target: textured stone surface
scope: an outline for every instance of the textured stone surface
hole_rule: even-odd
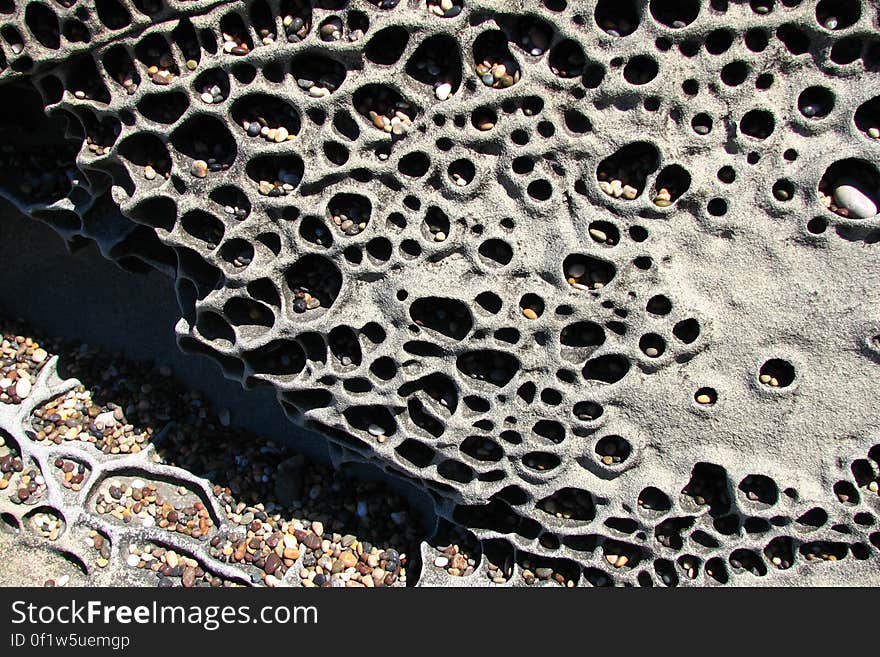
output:
[[[151,20],[133,7],[131,25],[117,28],[86,19],[91,40],[47,49],[27,11],[10,12],[4,36],[16,25],[25,53],[7,54],[4,121],[14,126],[24,99],[69,125],[63,149],[55,127],[32,117],[36,130],[8,134],[0,184],[20,209],[51,224],[72,241],[87,236],[126,268],[157,267],[176,277],[182,318],[177,328],[181,348],[210,355],[245,386],[273,385],[290,419],[320,430],[349,453],[411,476],[436,493],[438,512],[514,555],[548,563],[568,579],[592,583],[797,582],[807,569],[824,568],[829,582],[876,580],[878,453],[874,396],[878,362],[877,217],[854,218],[834,189],[850,184],[876,208],[878,189],[877,12],[868,2],[703,3],[654,0],[650,3],[462,3],[460,13],[444,19],[423,3],[222,3],[192,3],[159,9]],[[269,120],[275,135],[247,134],[255,115]],[[265,46],[253,25],[276,35]],[[64,151],[49,156],[40,138]]]

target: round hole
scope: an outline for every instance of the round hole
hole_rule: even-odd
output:
[[[710,200],[707,206],[708,212],[713,216],[722,216],[726,214],[728,207],[727,202],[721,198],[715,198]]]

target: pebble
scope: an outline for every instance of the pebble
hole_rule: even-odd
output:
[[[435,92],[436,96],[439,100],[443,101],[447,100],[450,96],[452,91],[452,85],[449,83],[441,83],[435,88]]]
[[[867,130],[867,134],[872,138],[876,139],[880,138],[880,128],[874,127],[872,127]]]
[[[834,188],[833,196],[836,204],[848,210],[851,216],[864,219],[874,217],[878,212],[877,206],[873,200],[859,188],[857,184],[852,181],[845,181]]]
[[[372,435],[377,437],[385,434],[384,429],[380,426],[375,424],[371,424],[368,428],[368,432]]]
[[[15,393],[19,398],[23,399],[27,398],[30,394],[32,389],[32,385],[30,381],[27,377],[19,378],[15,386]]]
[[[129,554],[126,559],[127,565],[131,567],[138,567],[141,560],[139,554]]]
[[[203,160],[195,160],[192,165],[190,171],[193,176],[199,178],[205,178],[208,173],[208,164]]]
[[[523,314],[527,319],[534,320],[538,318],[538,316],[534,309],[528,308],[524,308],[522,311]]]
[[[34,350],[31,356],[31,360],[36,363],[41,363],[47,359],[48,355],[46,349],[38,348]]]

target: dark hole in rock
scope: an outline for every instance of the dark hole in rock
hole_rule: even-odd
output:
[[[631,58],[624,68],[623,72],[625,80],[631,84],[636,85],[642,85],[651,81],[657,76],[659,69],[657,62],[651,57],[642,55]]]
[[[342,85],[346,77],[346,70],[343,64],[330,58],[310,54],[297,57],[291,62],[290,69],[297,86],[301,92],[313,98],[323,98],[332,94]]]
[[[285,340],[275,340],[261,348],[245,353],[243,357],[252,370],[257,374],[262,374],[286,377],[296,375],[304,369],[306,360],[303,350],[296,342]]]
[[[513,172],[519,175],[523,175],[531,172],[534,167],[534,160],[528,156],[521,156],[514,159],[512,163]]]
[[[561,462],[560,458],[554,454],[546,452],[535,451],[525,454],[522,458],[522,462],[525,467],[529,469],[541,472],[550,471],[559,466]]]
[[[333,127],[336,132],[346,139],[353,141],[357,139],[360,134],[360,130],[357,124],[351,116],[347,112],[339,111],[334,115]]]
[[[340,365],[344,367],[359,366],[362,359],[362,352],[355,333],[349,326],[336,326],[330,332],[328,338],[328,345],[332,354]]]
[[[219,314],[209,311],[201,311],[198,315],[198,319],[196,323],[196,328],[199,334],[208,341],[226,341],[231,348],[236,342],[234,330]]]
[[[390,380],[397,375],[397,366],[392,358],[384,356],[377,359],[370,365],[370,372],[380,379],[385,380]]]
[[[197,174],[195,164],[189,173],[198,177],[203,177],[209,172],[218,172],[229,168],[236,156],[237,149],[235,140],[224,123],[215,118],[204,115],[196,115],[188,119],[171,133],[170,140],[173,147],[180,153],[193,160],[203,160],[206,164],[205,171]]]
[[[708,506],[710,514],[713,518],[717,518],[729,512],[730,507],[729,483],[725,469],[717,465],[706,463],[697,463],[692,470],[689,482],[682,490],[682,494],[690,498],[691,502],[699,506]]]
[[[438,297],[426,297],[415,300],[411,305],[409,311],[410,315],[416,323],[455,340],[463,340],[473,327],[473,320],[467,305],[458,300]]]
[[[630,369],[631,365],[630,361],[624,356],[619,354],[609,354],[589,360],[583,368],[582,373],[585,379],[606,384],[613,384],[618,382],[626,376]]]
[[[513,251],[511,246],[506,242],[502,240],[493,238],[486,240],[480,244],[478,251],[484,262],[493,266],[499,267],[509,264],[513,257]]]
[[[146,94],[139,102],[137,108],[141,115],[155,122],[166,124],[174,123],[185,113],[189,106],[189,101],[186,95],[180,92]]]
[[[788,180],[782,179],[775,182],[772,188],[773,196],[778,200],[784,202],[792,199],[795,191],[793,183]]]
[[[427,467],[434,459],[436,452],[428,446],[412,439],[407,439],[394,449],[403,458],[417,467],[422,468]]]
[[[251,158],[245,168],[246,173],[257,186],[258,192],[263,196],[274,197],[285,196],[296,188],[302,180],[304,169],[303,160],[295,155],[283,156],[265,155]]]
[[[647,333],[640,338],[639,345],[641,351],[650,358],[657,358],[663,355],[666,349],[666,344],[664,339],[656,333]]]
[[[444,101],[457,92],[460,86],[462,77],[462,62],[458,44],[456,40],[446,35],[437,35],[428,38],[419,46],[407,62],[405,69],[406,74],[416,80],[433,88],[434,94],[439,100]]]
[[[133,172],[139,177],[146,177],[146,167],[151,167],[158,176],[165,177],[171,174],[171,160],[166,147],[158,137],[148,133],[141,133],[129,136],[119,144],[118,151],[120,156],[135,165],[141,170]]]
[[[390,241],[383,237],[372,238],[367,244],[366,247],[367,252],[371,258],[380,263],[388,262],[392,255],[392,246]]]
[[[419,257],[422,252],[422,247],[414,240],[409,239],[401,241],[400,249],[405,258],[412,259]]]
[[[693,318],[687,318],[689,319],[682,320],[675,324],[673,328],[673,335],[678,339],[687,344],[693,343],[700,336],[700,329],[699,322]]]
[[[545,201],[549,199],[553,192],[553,188],[549,181],[545,179],[539,179],[529,184],[527,188],[527,192],[529,196],[537,201]]]
[[[707,211],[713,216],[724,216],[727,212],[728,206],[726,200],[719,198],[715,198],[710,200],[707,206]]]
[[[383,29],[376,33],[367,44],[364,51],[365,57],[372,62],[383,65],[392,65],[400,59],[407,45],[409,38],[409,33],[405,28],[398,26],[392,26]]]
[[[391,413],[386,407],[378,405],[366,405],[362,406],[353,406],[345,410],[343,414],[349,425],[358,430],[367,433],[374,439],[393,436],[397,430],[397,425]]]
[[[749,29],[745,34],[744,41],[747,49],[753,52],[762,52],[767,47],[769,39],[765,31],[761,29]]]
[[[604,31],[612,36],[619,37],[625,37],[632,33],[639,25],[639,12],[633,0],[598,0],[594,14],[596,24]]]
[[[224,224],[214,216],[206,212],[199,210],[192,210],[184,215],[181,219],[181,224],[185,232],[199,240],[205,243],[209,248],[213,249],[222,241],[225,230]]]
[[[650,12],[654,19],[663,25],[671,28],[678,29],[685,27],[697,19],[700,9],[700,4],[699,0],[651,0],[649,6]]]
[[[720,74],[722,82],[728,86],[737,86],[743,83],[749,75],[749,66],[745,62],[737,60],[727,64],[722,68]]]
[[[338,268],[328,259],[316,254],[309,254],[301,257],[284,275],[285,281],[292,296],[291,306],[294,313],[301,314],[321,308],[330,308],[336,300],[342,285],[342,275]],[[307,293],[311,298],[306,298]]]
[[[262,304],[249,299],[235,297],[227,301],[224,307],[224,314],[234,326],[262,326],[270,328],[274,325],[275,319],[274,313],[268,308]]]
[[[489,291],[478,294],[474,301],[483,309],[492,314],[496,314],[502,309],[502,301],[500,297],[494,293]]]
[[[219,252],[221,258],[230,264],[237,268],[245,268],[253,261],[254,255],[254,249],[251,243],[243,239],[235,238],[224,243]]]
[[[589,119],[582,113],[575,109],[567,109],[564,115],[565,126],[573,133],[578,134],[583,134],[592,131],[592,125]]]
[[[477,74],[484,85],[495,88],[508,88],[517,82],[521,74],[519,66],[508,48],[507,38],[501,30],[489,30],[479,35],[474,42],[473,51]]]
[[[129,216],[136,221],[145,225],[163,229],[170,232],[174,227],[177,216],[177,210],[175,202],[171,198],[159,196],[155,196],[147,199],[140,202],[133,208],[129,212]]]
[[[236,100],[232,105],[231,114],[233,119],[249,137],[260,137],[270,143],[281,143],[298,134],[301,128],[301,120],[297,111],[285,101],[269,94],[257,93],[244,96]]]
[[[648,174],[656,170],[659,163],[659,155],[655,146],[646,142],[634,142],[623,147],[601,161],[597,169],[597,178],[600,187],[605,194],[618,199],[633,200],[641,194]]]
[[[317,218],[309,216],[304,218],[300,223],[299,228],[299,233],[301,237],[310,242],[319,246],[328,247],[332,245],[334,241],[333,237],[331,233],[324,222]]]
[[[727,51],[731,46],[733,41],[733,37],[730,31],[725,29],[716,29],[709,33],[705,42],[706,51],[713,55],[720,55]]]
[[[471,378],[481,380],[499,387],[505,386],[513,379],[520,367],[518,359],[508,353],[492,350],[478,350],[465,353],[458,357],[456,364],[459,371]]]
[[[337,193],[328,201],[327,212],[328,221],[335,225],[342,233],[348,236],[353,236],[363,231],[369,222],[372,210],[372,202],[366,197],[358,194],[346,193]]]
[[[446,479],[460,483],[469,483],[475,476],[473,469],[460,461],[449,459],[437,465],[437,471],[440,476]]]
[[[558,422],[551,420],[538,420],[531,429],[537,435],[555,444],[561,443],[565,438],[565,428]]]
[[[810,40],[806,33],[794,24],[784,24],[777,29],[776,34],[777,38],[781,41],[789,52],[794,55],[800,55],[806,53],[810,47]]]
[[[760,382],[773,387],[785,387],[789,386],[794,382],[795,376],[795,368],[787,361],[775,358],[767,360],[761,367],[759,373],[759,378]]]
[[[232,185],[217,187],[209,195],[210,200],[222,207],[225,215],[236,220],[240,221],[246,218],[250,214],[251,206],[249,199],[239,188]]]
[[[247,291],[253,298],[278,308],[281,306],[281,298],[279,293],[273,282],[267,278],[261,278],[249,283],[246,287]]]
[[[466,455],[479,461],[497,462],[501,460],[504,454],[503,449],[494,441],[487,437],[481,436],[469,436],[460,444],[460,450]]]
[[[561,330],[560,337],[561,344],[568,347],[580,348],[601,346],[605,342],[606,336],[603,328],[594,322],[588,321],[580,321],[575,323],[567,325]]]
[[[563,262],[563,274],[565,279],[574,289],[579,290],[589,289],[596,290],[604,287],[612,281],[616,274],[616,267],[610,262],[582,254],[571,254]]]
[[[40,44],[49,49],[58,49],[60,46],[60,29],[57,17],[46,5],[38,2],[31,2],[26,7],[24,19],[26,24],[31,32]]]
[[[548,62],[552,72],[556,75],[562,78],[571,78],[580,76],[583,72],[586,61],[582,48],[574,41],[567,39],[554,46],[550,53]]]
[[[103,25],[112,30],[117,30],[127,26],[131,23],[131,16],[128,10],[117,0],[95,0],[95,8],[99,19]]]
[[[864,160],[850,158],[835,162],[827,169],[819,183],[820,199],[827,208],[839,215],[856,219],[872,218],[877,215],[880,204],[880,175],[875,165]]]
[[[473,163],[468,159],[461,158],[454,161],[448,167],[447,172],[453,183],[458,186],[465,186],[470,184],[473,180],[476,173],[476,169]]]
[[[617,435],[608,435],[599,439],[595,446],[595,451],[600,461],[605,465],[610,466],[625,462],[631,454],[632,448],[629,442],[621,436]]]
[[[403,174],[410,177],[418,178],[426,174],[431,166],[430,158],[424,153],[420,151],[405,154],[398,162],[398,171]]]
[[[847,65],[856,61],[861,55],[863,44],[860,38],[854,36],[842,39],[836,42],[832,47],[830,54],[831,61],[839,65]]]
[[[849,27],[859,20],[861,16],[861,4],[856,0],[820,0],[816,7],[815,13],[816,19],[820,25],[829,30],[840,30]]]
[[[779,493],[777,485],[771,478],[764,475],[748,475],[739,483],[739,488],[749,501],[758,502],[770,506],[774,505],[778,501]]]
[[[352,101],[357,111],[377,129],[395,136],[402,136],[407,133],[418,113],[417,108],[407,101],[395,90],[389,86],[378,84],[368,84],[358,89],[354,94]]]
[[[668,496],[656,487],[647,487],[640,492],[638,496],[638,504],[640,508],[650,511],[654,511],[662,513],[671,510],[671,501]]]
[[[324,142],[323,149],[325,155],[330,162],[338,166],[344,165],[349,160],[349,152],[347,148],[340,143],[331,141],[332,142]]]
[[[819,86],[813,86],[804,90],[798,97],[798,109],[803,116],[810,119],[817,119],[822,118],[828,115],[834,107],[835,103],[835,98],[833,93],[829,89]]]

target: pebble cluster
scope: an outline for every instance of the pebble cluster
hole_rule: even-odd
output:
[[[122,356],[84,345],[70,347],[57,341],[47,343],[60,353],[68,374],[95,385],[83,385],[38,407],[33,413],[33,441],[95,448],[109,455],[132,454],[150,448],[153,463],[175,465],[213,481],[212,492],[225,515],[218,528],[203,501],[187,486],[122,474],[106,476],[91,495],[93,512],[123,526],[156,528],[203,542],[217,561],[252,568],[251,582],[279,586],[288,570],[295,566],[296,580],[304,587],[378,587],[407,585],[407,552],[414,551],[422,530],[402,499],[389,493],[384,484],[345,478],[328,466],[316,464],[284,448],[232,428],[228,411],[214,412],[196,391],[186,391],[175,381],[169,368],[126,361]],[[191,558],[155,545],[130,545],[126,565],[156,572],[158,586],[230,585]],[[39,469],[26,467],[13,447],[0,436],[0,490],[15,489],[11,502],[35,504],[45,489]],[[53,463],[67,488],[80,491],[91,473],[73,459],[57,458]],[[111,556],[109,540],[97,530],[90,530],[85,543],[94,550],[97,567],[108,567]],[[48,512],[32,518],[39,535],[54,541],[63,529],[63,521]],[[30,357],[42,346],[31,338],[4,332],[4,344],[22,345],[13,353]],[[159,445],[153,442],[159,430],[171,422],[174,426]],[[137,426],[125,422],[126,415],[137,421]]]
[[[204,504],[195,496],[182,486],[173,491],[160,484],[148,484],[139,478],[126,483],[118,483],[111,479],[103,484],[98,490],[95,508],[97,515],[108,515],[125,524],[132,523],[146,527],[156,527],[202,540],[207,538],[213,526],[211,518]]]
[[[186,555],[179,554],[173,550],[151,544],[140,546],[134,543],[128,546],[128,552],[125,560],[126,566],[155,573],[155,585],[160,588],[164,588],[178,586],[186,588],[199,587],[235,587],[235,583],[213,574],[195,559]]]

